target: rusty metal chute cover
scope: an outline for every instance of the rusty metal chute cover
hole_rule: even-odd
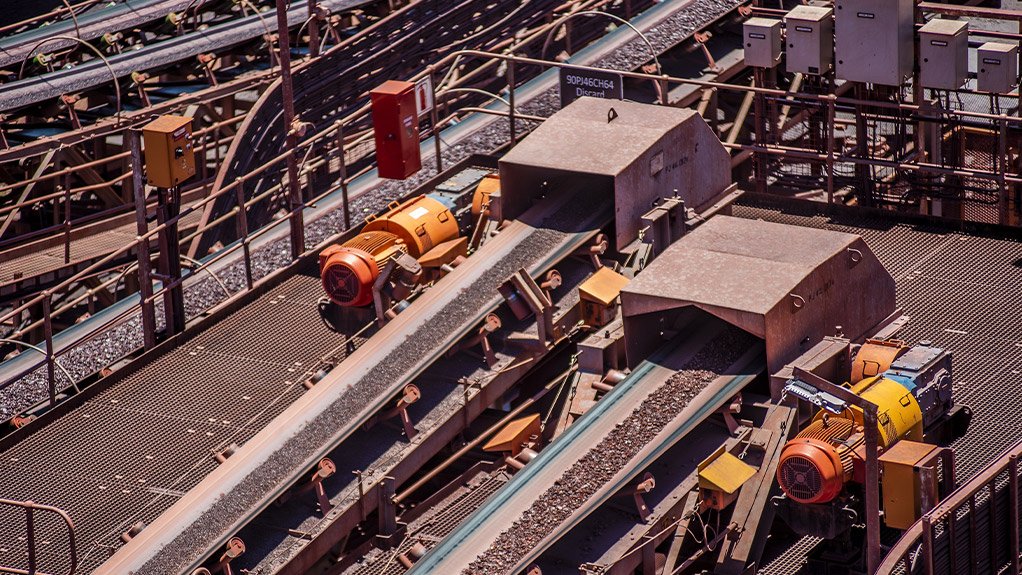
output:
[[[861,237],[851,234],[717,215],[669,247],[621,291],[621,302],[626,336],[628,361],[631,366],[649,350],[640,349],[645,338],[635,336],[657,329],[647,321],[684,308],[699,308],[765,340],[769,372],[774,374],[825,337],[834,335],[838,325],[852,341],[867,337],[895,311],[895,282]],[[780,389],[772,389],[774,396],[779,396]]]
[[[685,201],[686,207],[700,211],[711,205],[731,184],[730,156],[704,120],[695,111],[664,106],[582,97],[549,118],[500,160],[501,196],[493,210],[499,219],[513,219],[531,206],[534,200],[545,193],[567,193],[581,189],[594,196],[613,194],[615,207],[615,245],[620,248],[637,239],[642,215],[648,212],[656,200],[673,196],[676,191]]]

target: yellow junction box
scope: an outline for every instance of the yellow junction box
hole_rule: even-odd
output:
[[[629,283],[629,279],[604,265],[578,287],[582,308],[583,319],[588,326],[599,327],[605,325],[614,319],[616,313],[617,301],[623,287]]]
[[[739,489],[756,474],[757,470],[726,450],[722,445],[715,452],[702,462],[697,465],[699,490],[706,506],[711,509],[722,510],[732,503],[737,497]]]
[[[173,115],[164,115],[142,127],[146,168],[149,184],[157,187],[168,188],[176,186],[195,174],[195,157],[191,137],[191,126],[192,118]]]
[[[920,471],[927,461],[932,461],[934,452],[941,449],[933,445],[907,440],[900,441],[886,451],[878,458],[882,475],[884,522],[888,527],[906,530],[921,517],[922,494],[923,486],[921,482]],[[936,472],[933,476],[934,484],[928,487],[936,494]]]

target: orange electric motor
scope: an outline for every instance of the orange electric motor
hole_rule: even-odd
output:
[[[408,252],[412,257],[419,258],[438,244],[458,237],[459,233],[458,224],[448,205],[430,195],[422,195],[400,204],[392,204],[391,210],[379,217],[370,217],[363,228],[363,232],[380,231],[394,234],[404,242]]]
[[[438,244],[458,237],[459,231],[457,221],[446,204],[430,196],[418,196],[402,204],[393,204],[390,210],[382,216],[368,219],[360,234],[344,243],[326,248],[319,255],[320,273],[324,289],[331,300],[340,306],[364,306],[373,302],[372,288],[388,259],[400,252],[405,252],[417,259]]]
[[[840,414],[830,414],[823,411],[818,412],[813,421],[783,447],[778,465],[777,479],[782,490],[792,499],[801,503],[827,503],[838,496],[846,482],[853,480],[861,483],[862,477],[853,477],[857,461],[862,461],[864,442],[862,409],[850,407]],[[896,379],[880,375],[866,378],[850,387],[850,391],[876,405],[878,410],[877,438],[879,450],[884,450],[903,438],[922,441],[923,416],[914,392]]]
[[[387,259],[399,252],[407,251],[402,241],[396,235],[386,232],[374,231],[364,232],[340,245],[331,246],[323,250],[319,256],[320,273],[324,289],[331,300],[340,306],[366,306],[373,301],[372,289]]]
[[[863,443],[862,434],[858,433],[854,421],[846,418],[832,417],[814,421],[784,446],[777,470],[777,477],[782,489],[789,497],[801,503],[826,503],[838,496],[846,482],[852,477],[854,461],[854,449]]]
[[[485,206],[489,205],[492,195],[500,191],[500,182],[498,174],[487,174],[479,183],[473,195],[472,201],[471,212],[473,216],[479,216]]]

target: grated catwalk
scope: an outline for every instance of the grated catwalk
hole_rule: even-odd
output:
[[[309,370],[314,370],[321,355],[344,347],[345,336],[330,330],[320,319],[317,307],[321,287],[318,276],[298,274],[282,283],[264,298],[221,320],[179,347],[164,354],[45,427],[0,453],[0,481],[6,498],[40,501],[62,508],[75,519],[81,572],[88,573],[121,544],[120,534],[136,521],[150,522],[217,466],[212,455],[233,443],[243,444],[305,391],[300,383]],[[0,555],[6,565],[24,563],[23,518],[13,510],[0,507]],[[51,573],[66,571],[66,545],[58,524],[44,523],[38,539],[51,542],[41,547],[40,568]]]

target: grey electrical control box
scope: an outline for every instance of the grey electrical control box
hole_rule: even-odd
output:
[[[923,87],[937,89],[956,90],[966,82],[968,71],[968,23],[964,21],[933,19],[919,30],[919,51],[920,81]]]
[[[829,72],[833,64],[833,43],[834,39],[833,8],[824,7],[800,5],[788,12],[785,17],[786,37],[786,67],[788,72],[820,75]]]
[[[894,86],[900,86],[912,72],[914,61],[914,0],[835,0],[835,13],[836,76],[851,81]]]
[[[1019,48],[1015,44],[988,42],[979,47],[977,54],[977,87],[980,91],[1003,94],[1011,92],[1018,83],[1019,74],[1018,53]]]
[[[750,66],[768,68],[776,66],[780,60],[782,49],[781,27],[782,23],[778,20],[755,17],[746,21],[743,27],[745,63]]]

